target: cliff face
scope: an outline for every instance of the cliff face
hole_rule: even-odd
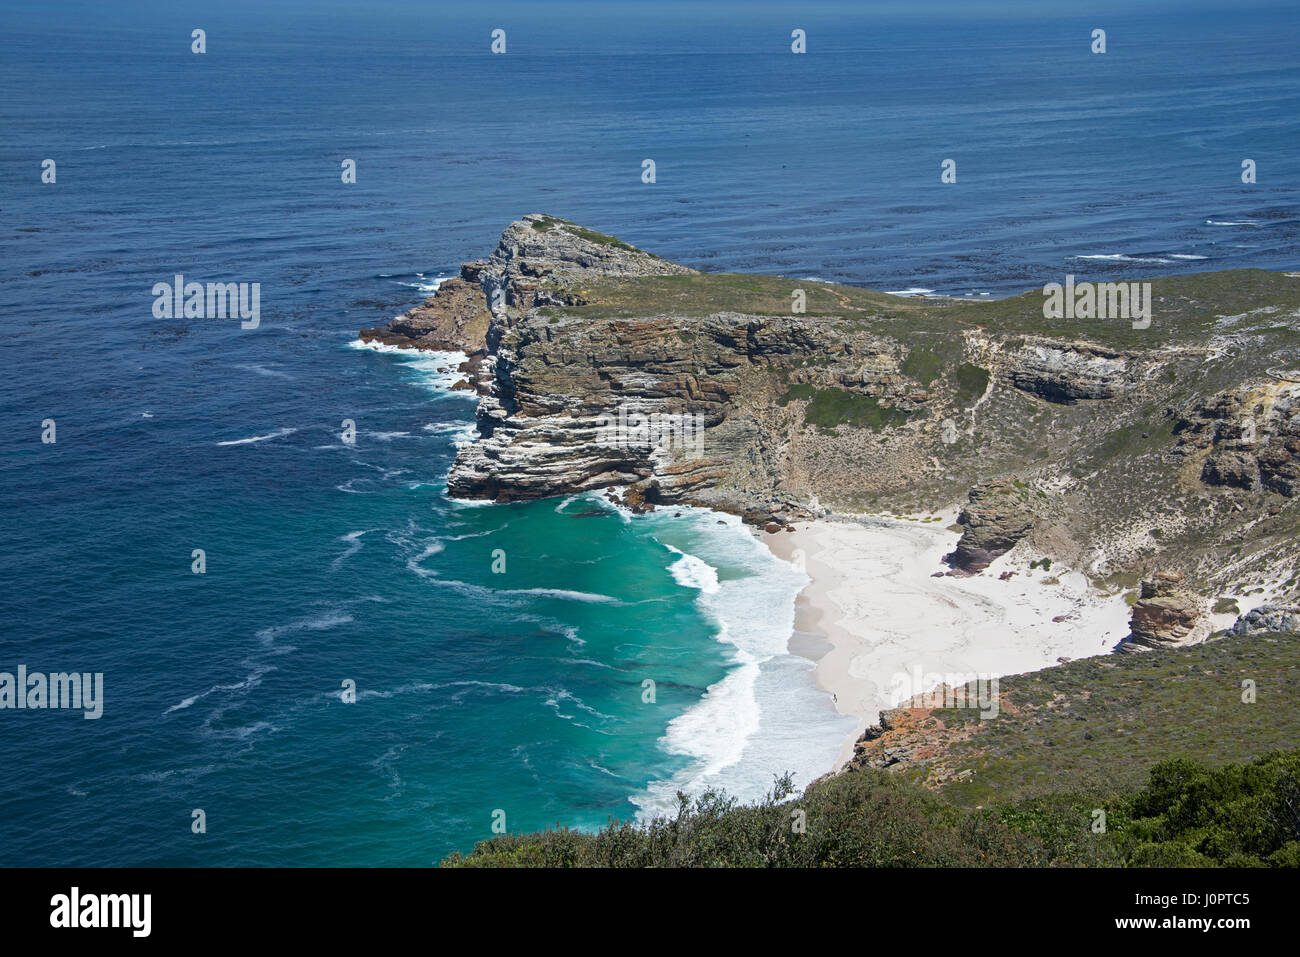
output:
[[[1070,404],[1083,400],[1113,399],[1135,390],[1140,380],[1141,362],[1130,362],[1131,357],[1123,353],[1100,348],[1087,343],[1038,342],[1026,345],[1015,351],[1008,369],[1010,380],[1015,386],[1049,401]]]
[[[836,510],[915,512],[959,501],[974,486],[954,567],[976,573],[1022,539],[1093,576],[1150,575],[1171,554],[1194,588],[1253,578],[1279,592],[1292,588],[1300,471],[1300,375],[1284,372],[1300,365],[1300,278],[1252,270],[1155,280],[1152,327],[1134,331],[1126,321],[1044,319],[1041,293],[992,302],[904,299],[853,287],[778,277],[702,274],[571,223],[537,214],[510,225],[488,258],[467,264],[427,302],[367,337],[416,346],[463,349],[473,357],[465,369],[479,395],[479,441],[461,449],[447,481],[453,497],[513,500],[626,485],[637,502],[687,502],[735,511],[760,524]],[[1225,561],[1249,529],[1252,549]]]
[[[1300,371],[1289,374],[1274,369],[1262,384],[1225,390],[1206,399],[1177,419],[1182,453],[1193,457],[1204,452],[1201,480],[1207,484],[1232,487],[1248,491],[1266,489],[1287,497],[1300,496],[1300,392],[1294,386],[1294,380],[1300,380]]]
[[[728,414],[743,363],[746,321],[723,317],[696,326],[694,347],[686,351],[673,324],[651,321],[549,319],[534,315],[499,323],[500,337],[492,360],[484,368],[487,391],[477,412],[484,439],[462,450],[449,476],[449,492],[458,497],[525,498],[639,482],[663,501],[701,491],[725,478],[728,462],[745,454],[754,430]],[[659,448],[651,439],[649,424],[676,415],[702,433],[698,448]],[[634,428],[638,415],[646,418],[645,436]]]

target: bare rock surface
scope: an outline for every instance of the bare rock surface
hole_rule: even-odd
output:
[[[1209,633],[1205,600],[1195,595],[1185,587],[1185,577],[1181,572],[1164,570],[1141,583],[1140,597],[1133,607],[1130,626],[1131,633],[1120,646],[1120,650],[1126,652],[1183,647],[1202,641]]]
[[[980,573],[993,561],[1013,548],[1032,528],[1036,520],[1035,491],[1022,482],[1008,477],[973,486],[969,492],[968,503],[956,520],[964,529],[955,551],[945,558],[954,570],[968,574]]]

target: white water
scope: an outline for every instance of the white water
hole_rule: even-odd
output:
[[[661,512],[645,517],[657,536],[670,536],[686,523],[691,552],[667,546],[682,557],[669,568],[680,585],[699,589],[698,605],[718,626],[716,640],[731,647],[734,664],[723,679],[710,686],[701,700],[672,721],[659,743],[667,752],[688,758],[686,766],[669,779],[656,781],[631,798],[643,819],[672,811],[677,790],[696,795],[709,788],[720,789],[746,802],[758,799],[770,790],[775,776],[790,770],[799,788],[832,768],[843,740],[853,730],[854,719],[836,714],[827,694],[813,682],[813,663],[788,651],[795,616],[795,599],[809,579],[773,555],[737,517],[704,510],[674,507],[686,514],[679,520]]]

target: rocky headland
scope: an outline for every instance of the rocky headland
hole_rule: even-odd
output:
[[[869,515],[914,516],[955,509],[960,536],[933,574],[1015,576],[1008,560],[1038,555],[1031,567],[1081,573],[1101,591],[1128,595],[1132,619],[1121,650],[1180,649],[1226,633],[1240,613],[1237,635],[1295,621],[1300,505],[1300,275],[1243,270],[1153,279],[1152,324],[1137,330],[1128,321],[1046,318],[1040,290],[1003,300],[909,299],[851,286],[771,276],[702,273],[565,220],[532,214],[510,225],[489,257],[467,263],[427,301],[362,338],[398,346],[466,352],[465,386],[478,392],[477,441],[460,449],[447,481],[452,497],[509,501],[609,489],[638,511],[680,502],[732,512],[773,533],[801,520]],[[686,442],[635,425],[684,421],[700,433]]]
[[[530,215],[508,226],[490,257],[467,263],[427,301],[362,338],[396,345],[465,351],[467,384],[479,393],[478,441],[462,449],[448,479],[451,495],[507,501],[606,488],[630,489],[647,504],[686,502],[737,512],[759,526],[835,512],[911,514],[961,502],[964,534],[949,564],[974,574],[1023,541],[1093,576],[1139,579],[1169,565],[1199,590],[1239,580],[1291,591],[1300,471],[1300,278],[1259,269],[1154,279],[1154,323],[1141,331],[1122,321],[1044,319],[1039,292],[992,302],[902,298],[855,287],[777,277],[702,273],[550,215]],[[695,448],[673,447],[635,434],[623,443],[602,442],[598,429],[621,411],[627,416],[698,416],[704,434]]]

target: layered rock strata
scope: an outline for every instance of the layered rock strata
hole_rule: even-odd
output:
[[[1133,606],[1130,623],[1130,634],[1121,644],[1118,650],[1126,652],[1185,647],[1205,639],[1210,631],[1205,600],[1194,594],[1185,587],[1185,577],[1181,572],[1165,570],[1142,582],[1140,596]]]

